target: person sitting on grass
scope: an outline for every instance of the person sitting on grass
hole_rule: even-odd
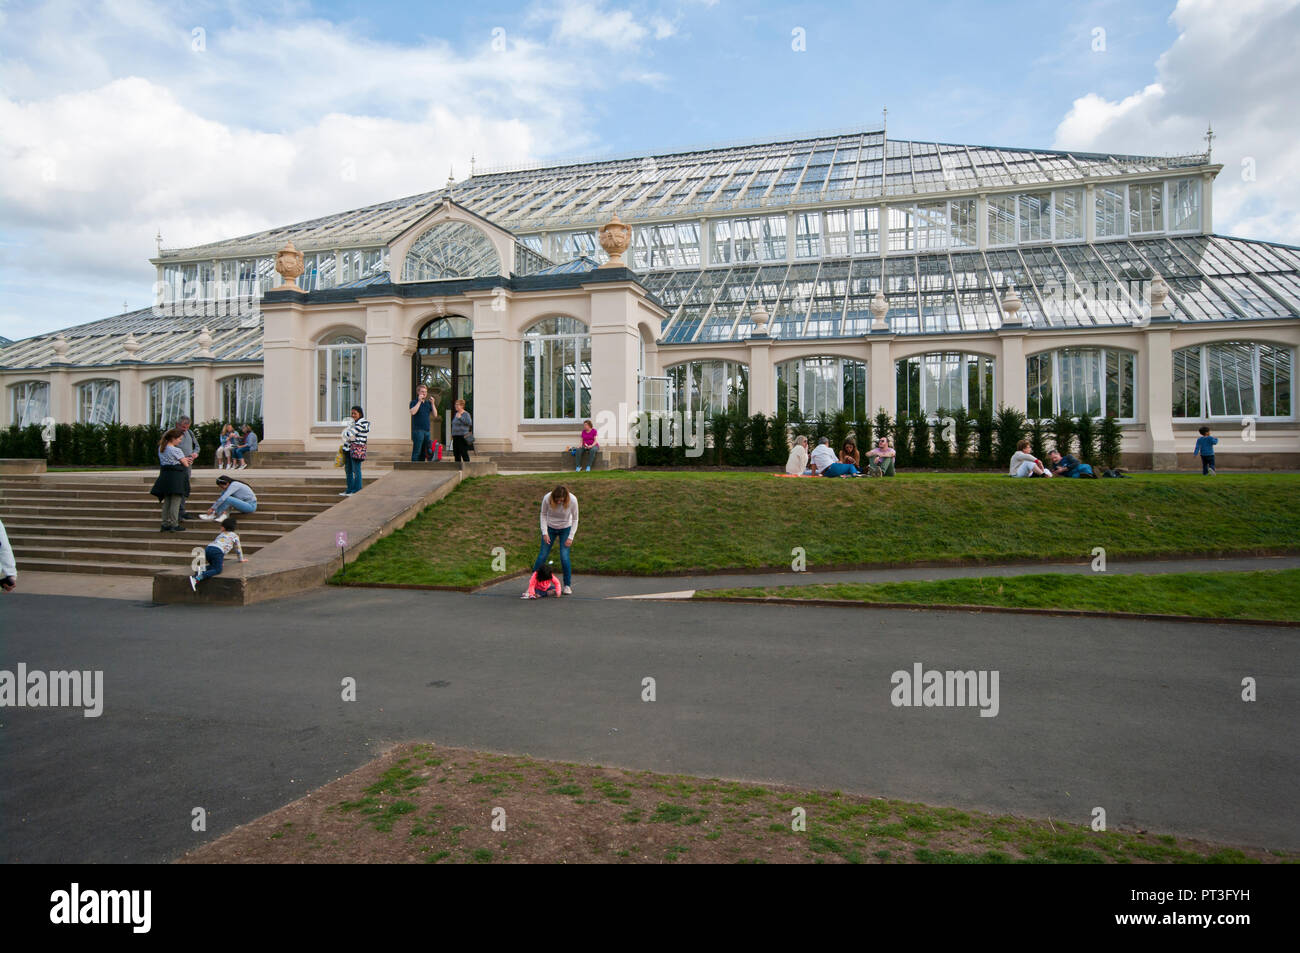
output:
[[[838,463],[837,457],[830,447],[828,438],[823,436],[819,439],[818,444],[811,453],[809,461],[811,475],[823,475],[828,468]]]
[[[1063,455],[1054,449],[1049,454],[1049,460],[1052,466],[1051,472],[1053,476],[1064,476],[1072,478],[1097,478],[1090,465],[1081,462],[1069,454]]]
[[[1215,448],[1219,438],[1211,436],[1211,429],[1207,426],[1203,426],[1198,429],[1200,435],[1196,441],[1194,451],[1194,456],[1198,456],[1202,459],[1203,475],[1216,475],[1215,465],[1216,463]]]
[[[549,566],[543,565],[534,572],[529,580],[528,589],[523,593],[522,598],[527,599],[534,599],[552,596],[559,599],[562,595],[558,580],[555,579]]]
[[[860,454],[857,448],[854,440],[850,438],[846,440],[840,452],[839,458],[839,462],[850,464],[854,467],[856,471],[860,469]]]
[[[821,475],[827,477],[854,477],[860,475],[858,467],[859,457],[856,446],[852,440],[846,440],[837,461],[821,471]]]
[[[203,572],[190,576],[189,580],[192,590],[196,592],[198,583],[221,573],[223,569],[224,558],[234,549],[241,563],[247,561],[242,549],[239,538],[236,532],[237,526],[235,519],[228,517],[221,522],[222,532],[205,548],[207,567]]]
[[[1031,443],[1030,439],[1022,439],[1017,445],[1017,449],[1010,461],[1010,477],[1050,477],[1054,474],[1047,471],[1042,464],[1030,451]]]
[[[809,456],[807,448],[807,437],[799,434],[795,439],[785,466],[785,474],[792,476],[802,476],[807,469]]]
[[[895,462],[896,452],[892,446],[889,437],[883,436],[876,441],[876,445],[868,452],[868,476],[887,476],[891,477],[895,475]]]

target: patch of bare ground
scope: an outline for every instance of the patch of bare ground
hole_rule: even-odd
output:
[[[863,796],[555,762],[420,743],[402,744],[361,768],[178,859],[182,863],[915,863],[1266,863],[1295,861],[1295,855],[1129,831],[1094,832],[1087,825],[1068,825],[1055,820],[992,815]]]

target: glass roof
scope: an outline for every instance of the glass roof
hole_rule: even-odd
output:
[[[482,173],[453,185],[450,195],[455,202],[514,232],[603,224],[615,207],[623,220],[633,222],[741,209],[866,200],[955,190],[1033,186],[1127,174],[1189,168],[1209,164],[1205,154],[1176,157],[1134,156],[1004,148],[887,139],[882,131],[866,131],[823,137]],[[271,254],[291,238],[303,252],[387,243],[437,206],[450,192],[443,189],[211,244],[161,252],[164,259]]]
[[[826,260],[791,264],[741,264],[719,268],[651,272],[642,281],[670,313],[663,323],[662,343],[682,344],[743,339],[754,332],[749,314],[761,300],[770,315],[769,336],[786,339],[860,336],[870,329],[870,301],[882,288],[890,309],[886,317],[893,332],[902,334],[975,332],[996,329],[1001,323],[1000,299],[1008,285],[1014,285],[1024,304],[1020,317],[1028,328],[1106,327],[1127,325],[1148,316],[1147,284],[1157,272],[1168,281],[1173,319],[1180,321],[1233,320],[1300,316],[1300,249],[1213,235],[918,255]]]

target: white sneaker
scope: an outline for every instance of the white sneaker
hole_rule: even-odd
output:
[[[532,598],[531,594],[526,591],[522,593],[521,598],[525,600]]]
[[[192,591],[197,592],[197,577],[192,575],[187,578],[189,578],[189,582],[191,586]]]
[[[242,470],[247,468],[247,463],[243,461],[241,461],[239,465],[238,469]]]
[[[572,590],[571,586],[567,585],[563,587],[563,595],[572,595]]]
[[[344,491],[346,492],[340,492],[338,495],[342,497],[346,497],[351,495],[351,493]]]
[[[210,521],[216,519],[216,517],[209,513],[204,513],[199,515],[199,520]]]

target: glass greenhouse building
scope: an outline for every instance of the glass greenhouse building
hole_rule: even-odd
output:
[[[1014,406],[1033,419],[1061,414],[1117,417],[1133,464],[1184,466],[1197,426],[1217,421],[1221,453],[1248,466],[1296,466],[1300,461],[1293,381],[1300,330],[1300,248],[1215,234],[1211,219],[1215,165],[1208,153],[1171,157],[1094,154],[894,140],[878,130],[584,163],[481,172],[440,190],[202,246],[158,252],[155,307],[0,346],[7,424],[45,419],[167,421],[181,410],[201,419],[268,419],[268,440],[287,451],[320,449],[332,441],[348,406],[364,397],[384,439],[400,444],[406,397],[416,379],[477,405],[490,450],[552,450],[568,444],[582,418],[627,411],[845,411],[855,418]],[[291,373],[313,382],[317,402],[273,426],[269,355],[272,348],[309,354]],[[289,242],[305,256],[299,293],[276,291],[275,255]],[[632,227],[625,267],[611,267],[598,231],[615,216]],[[296,317],[278,331],[269,316],[288,308]]]

